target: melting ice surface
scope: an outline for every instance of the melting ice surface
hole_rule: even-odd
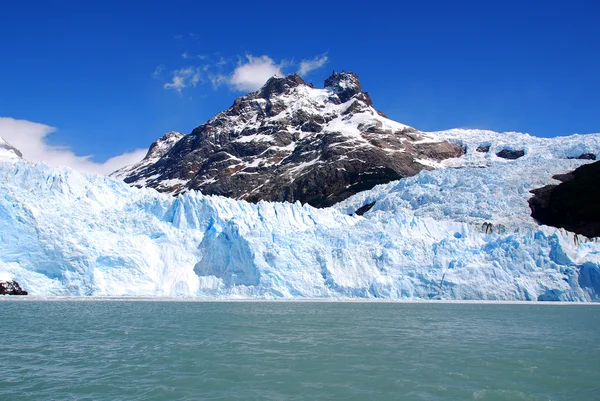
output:
[[[263,202],[254,204],[192,192],[175,198],[146,189],[129,188],[124,182],[105,177],[83,175],[66,168],[55,169],[22,161],[0,163],[0,277],[13,277],[32,295],[157,296],[190,296],[234,298],[347,298],[600,301],[600,244],[553,227],[540,226],[531,218],[527,201],[530,190],[554,182],[552,175],[570,171],[587,161],[564,159],[585,152],[600,154],[600,135],[573,136],[554,141],[520,135],[510,140],[526,150],[526,157],[508,162],[492,154],[499,135],[480,130],[471,135],[447,133],[451,140],[460,140],[468,146],[467,155],[443,168],[373,188],[328,209],[315,209],[307,205]],[[492,151],[486,154],[474,151],[480,141],[491,141]],[[350,215],[358,208],[374,201],[375,206],[363,216]],[[492,231],[482,228],[483,223],[492,223]]]

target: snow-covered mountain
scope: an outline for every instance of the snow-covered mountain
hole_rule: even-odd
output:
[[[163,192],[177,194],[196,188],[206,194],[216,194],[255,202],[259,200],[301,202],[321,207],[328,206],[375,185],[410,176],[450,158],[454,158],[463,154],[463,147],[446,142],[441,136],[430,135],[391,120],[375,109],[368,93],[364,92],[356,75],[350,72],[334,73],[325,82],[324,90],[307,85],[296,73],[285,77],[273,77],[259,90],[236,99],[230,108],[218,114],[175,143],[168,141],[170,149],[158,158],[151,151],[141,163],[118,171],[113,175],[136,187],[151,187]],[[164,137],[158,141],[168,143]],[[170,141],[179,137],[171,136]]]
[[[16,161],[22,159],[22,153],[7,142],[0,136],[0,162],[11,161]]]
[[[176,198],[150,189],[135,189],[113,178],[83,175],[66,168],[57,169],[22,162],[0,164],[0,277],[16,281],[32,295],[105,295],[300,298],[348,297],[366,298],[600,301],[600,243],[561,229],[539,225],[530,215],[528,203],[532,190],[556,182],[552,177],[591,162],[586,154],[600,155],[600,134],[544,140],[521,134],[495,134],[479,130],[440,134],[468,146],[460,168],[445,168],[427,171],[356,194],[331,208],[316,209],[306,204],[260,202],[256,204],[189,191]],[[522,157],[512,160],[495,155],[507,147],[507,140]],[[372,208],[359,217],[355,211],[367,205]]]
[[[234,105],[188,135],[169,133],[154,143],[143,161],[115,174],[139,186],[155,186],[167,194],[148,188],[134,188],[117,178],[78,174],[70,169],[31,164],[21,159],[20,152],[0,139],[0,281],[19,285],[32,295],[191,296],[226,298],[349,298],[600,301],[600,241],[537,223],[528,204],[563,228],[598,230],[600,222],[572,222],[570,208],[582,206],[576,215],[597,219],[599,164],[590,165],[600,154],[600,133],[547,139],[519,133],[501,133],[479,130],[455,130],[425,133],[389,120],[375,110],[353,74],[334,74],[321,90],[306,85],[296,76],[272,79],[259,91],[236,100]],[[321,207],[336,202],[333,207],[318,209],[303,203],[249,202],[188,190],[199,186],[209,192],[226,191],[225,195],[256,201],[260,198],[305,199]],[[595,198],[585,202],[571,202],[581,194]],[[375,183],[405,177],[370,189]]]
[[[180,139],[184,137],[184,134],[178,132],[172,131],[152,143],[145,157],[139,162],[129,166],[124,167],[112,173],[111,176],[116,178],[123,179],[136,174],[140,171],[143,171],[153,165],[169,151]]]

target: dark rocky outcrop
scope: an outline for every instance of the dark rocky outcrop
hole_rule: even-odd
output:
[[[481,227],[481,232],[485,234],[491,234],[493,233],[502,234],[506,232],[506,228],[504,225],[500,224],[495,225],[492,223],[488,222],[484,222]]]
[[[359,216],[362,216],[367,212],[372,209],[376,202],[371,202],[364,205],[357,209],[354,213],[355,214]]]
[[[525,155],[525,151],[523,150],[514,150],[506,149],[507,148],[503,149],[497,153],[496,154],[498,157],[506,159],[513,160],[523,157]]]
[[[587,160],[596,160],[596,155],[592,153],[584,153],[576,157],[568,157],[568,159],[572,159]]]
[[[21,152],[16,148],[11,145],[7,142],[1,137],[0,138],[0,149],[3,149],[13,153],[13,154],[19,158],[23,158],[23,156]]]
[[[28,295],[28,292],[23,290],[17,282],[13,280],[14,281],[0,281],[0,295]]]
[[[490,149],[491,146],[489,145],[481,145],[476,148],[477,153],[478,152],[484,153],[488,153]]]
[[[272,77],[257,91],[236,99],[232,106],[193,130],[190,134],[169,142],[163,137],[159,143],[170,143],[159,148],[165,152],[156,157],[157,152],[150,152],[146,159],[134,166],[127,167],[113,174],[134,186],[146,186],[176,195],[189,190],[200,190],[205,194],[213,194],[251,201],[300,201],[318,207],[330,206],[358,192],[370,189],[376,185],[414,175],[424,169],[431,169],[430,163],[464,155],[465,149],[457,144],[432,139],[422,132],[387,119],[372,107],[372,99],[362,89],[357,75],[350,72],[334,72],[325,82],[325,89],[313,89],[295,74],[284,77]]]
[[[563,181],[561,184],[542,187],[531,191],[534,195],[529,201],[529,205],[532,211],[532,217],[542,224],[558,227],[589,237],[600,237],[600,161],[579,167],[571,173],[554,176],[554,178]]]

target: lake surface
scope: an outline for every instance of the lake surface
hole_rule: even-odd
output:
[[[0,303],[0,400],[367,400],[600,400],[600,307],[596,305],[540,305],[420,303],[188,302],[82,301],[16,301],[3,299]]]

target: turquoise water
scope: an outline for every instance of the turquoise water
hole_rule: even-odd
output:
[[[178,302],[84,301],[4,301],[0,302],[0,400],[587,400],[600,400],[600,306],[409,303]]]

